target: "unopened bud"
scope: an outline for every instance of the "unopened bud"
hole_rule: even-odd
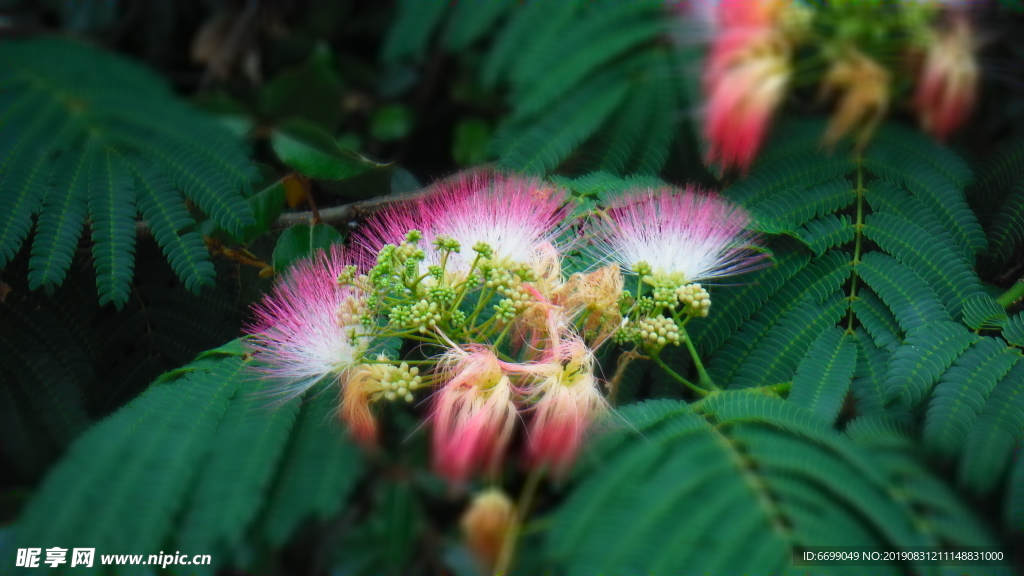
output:
[[[510,498],[499,489],[493,488],[477,494],[473,499],[460,521],[466,545],[475,555],[487,573],[491,573],[497,560],[508,531],[512,528],[515,514],[514,506]]]

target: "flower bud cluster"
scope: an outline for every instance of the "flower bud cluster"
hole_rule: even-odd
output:
[[[424,386],[418,367],[410,367],[407,362],[403,362],[398,366],[388,364],[376,365],[384,368],[379,382],[386,398],[389,402],[401,399],[410,404],[414,399],[412,392]]]
[[[669,343],[678,345],[681,340],[678,327],[673,319],[660,316],[640,320],[637,327],[639,333],[639,337],[649,345],[660,348]]]
[[[699,283],[695,283],[679,287],[676,291],[676,296],[686,312],[694,316],[707,317],[711,303],[709,293]]]
[[[434,329],[442,319],[442,312],[437,303],[426,299],[422,299],[414,304],[394,306],[389,315],[390,322],[400,329],[414,329],[421,333]]]

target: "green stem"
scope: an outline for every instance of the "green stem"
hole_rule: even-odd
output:
[[[1024,278],[1019,280],[1005,292],[996,298],[996,301],[1005,309],[1007,309],[1024,296]]]
[[[450,309],[453,312],[458,309],[467,292],[470,290],[470,278],[478,263],[481,256],[480,256],[479,252],[472,262],[467,273],[466,279],[461,286],[458,294],[453,304]]]
[[[517,503],[513,522],[505,536],[495,567],[494,574],[498,576],[506,576],[511,566],[520,532],[531,507],[541,480],[546,469],[542,466],[536,468],[530,472]]]
[[[501,332],[498,337],[495,341],[493,345],[496,350],[506,335],[507,335],[511,328],[514,322],[509,321],[511,322],[507,322],[505,328]]]
[[[469,329],[473,329],[476,320],[483,308],[494,296],[497,292],[497,288],[486,288],[480,292],[480,293],[478,302],[471,315],[467,319],[465,324]]]
[[[703,388],[714,391],[719,389],[705,369],[700,359],[696,349],[684,326],[680,324],[680,329],[682,336],[697,369],[699,377],[699,382]]]
[[[855,250],[852,264],[853,268],[850,291],[850,295],[848,299],[851,305],[848,315],[848,321],[847,332],[852,333],[854,317],[852,306],[852,302],[856,299],[856,294],[858,275],[856,271],[856,266],[860,261],[863,239],[864,198],[863,175],[863,157],[859,151],[856,156],[857,174],[857,187],[855,191],[857,195],[857,213],[855,227]]]
[[[671,377],[701,396],[705,396],[710,392],[692,383],[677,373],[662,360],[658,352],[651,350],[649,353],[650,358],[664,370]]]

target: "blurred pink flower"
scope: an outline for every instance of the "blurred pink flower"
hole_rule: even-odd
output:
[[[766,134],[771,117],[784,97],[790,76],[790,43],[777,25],[779,14],[785,3],[777,0],[722,0],[717,7],[714,35],[703,77],[705,103],[704,136],[710,142],[705,160],[709,163],[719,162],[724,170],[736,166],[745,171],[752,162]]]
[[[949,29],[939,33],[937,38],[931,43],[925,57],[914,101],[922,126],[940,140],[944,140],[965,122],[973,107],[976,97],[979,73],[978,66],[974,54],[975,44],[973,31],[967,13],[954,13]]]
[[[681,274],[686,283],[699,282],[744,273],[759,266],[764,256],[755,251],[754,237],[744,229],[750,220],[744,210],[713,194],[698,192],[693,186],[683,190],[672,188],[637,190],[627,194],[607,211],[611,221],[595,223],[596,250],[603,258],[616,262],[635,272],[638,264],[644,263],[656,274]]]
[[[433,428],[433,464],[437,473],[457,485],[464,484],[475,471],[482,470],[488,472],[496,470],[502,459],[513,430],[517,415],[509,379],[503,372],[498,359],[492,351],[480,345],[469,344],[462,348],[452,348],[442,359],[439,369],[447,380],[433,398],[430,418]]]

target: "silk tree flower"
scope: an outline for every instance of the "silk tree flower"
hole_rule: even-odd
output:
[[[400,399],[410,403],[414,400],[412,392],[427,385],[420,378],[418,367],[411,367],[405,362],[395,365],[388,361],[387,355],[379,354],[375,362],[368,362],[352,368],[344,388],[340,414],[342,420],[348,424],[350,433],[358,443],[368,446],[376,445],[377,433],[376,419],[371,409],[371,403],[383,400],[395,401]]]
[[[609,264],[586,273],[573,274],[555,293],[554,302],[564,308],[570,318],[583,321],[582,332],[589,344],[597,348],[620,327],[623,318],[620,306],[620,299],[625,286],[624,277],[618,264]]]
[[[958,11],[952,15],[949,29],[939,33],[927,50],[914,99],[914,104],[923,128],[940,140],[946,140],[951,133],[961,126],[970,114],[976,100],[979,71],[977,62],[974,55],[975,43],[973,30],[967,14]]]
[[[528,410],[532,413],[527,432],[526,462],[531,467],[547,466],[555,477],[563,477],[571,468],[584,444],[588,430],[609,410],[594,373],[595,357],[580,337],[573,335],[563,336],[553,347],[547,350],[543,359],[537,363],[506,366],[506,370],[519,372],[528,378],[529,384],[521,391],[528,399],[536,402]]]
[[[791,74],[790,62],[791,44],[780,24],[780,18],[787,3],[775,0],[722,0],[717,7],[716,27],[703,77],[705,100],[704,134],[709,143],[705,160],[709,163],[720,163],[723,169],[737,167],[744,171],[749,168],[767,132],[771,117],[784,98]]]
[[[256,356],[260,361],[260,371],[272,382],[268,394],[290,399],[300,395],[326,378],[333,378],[344,387],[350,369],[359,363],[366,347],[363,329],[357,315],[363,307],[363,295],[361,290],[349,284],[341,285],[336,281],[351,263],[350,254],[338,244],[329,250],[295,264],[283,280],[254,307],[255,322],[246,328]]]
[[[669,276],[677,279],[679,285],[712,280],[749,271],[760,266],[763,256],[755,251],[754,237],[744,229],[750,220],[744,210],[712,194],[700,193],[690,186],[685,190],[670,188],[639,190],[629,192],[607,211],[608,220],[595,222],[592,227],[596,254],[603,259],[617,262],[629,270],[644,275]]]
[[[890,96],[890,74],[884,67],[855,49],[850,49],[845,55],[834,62],[824,77],[821,87],[821,97],[826,98],[835,93],[839,93],[839,98],[837,108],[828,126],[823,140],[826,145],[831,146],[854,128],[860,128],[857,140],[858,146],[864,148],[874,130],[887,113]]]
[[[356,243],[373,255],[386,244],[399,244],[411,228],[422,232],[421,246],[427,247],[439,237],[450,237],[460,244],[462,252],[449,256],[448,269],[453,272],[466,271],[476,255],[471,248],[481,243],[487,244],[493,251],[490,261],[499,265],[537,265],[548,266],[560,228],[565,216],[565,193],[537,179],[492,173],[474,173],[437,184],[430,193],[418,201],[384,210],[371,218],[356,236]],[[438,252],[426,249],[425,267],[440,264]]]
[[[441,359],[439,370],[444,384],[432,399],[430,418],[433,427],[432,454],[435,471],[455,485],[464,485],[475,471],[493,472],[499,466],[512,434],[518,412],[512,398],[511,384],[494,352],[481,345],[469,344],[461,348],[452,348]]]

